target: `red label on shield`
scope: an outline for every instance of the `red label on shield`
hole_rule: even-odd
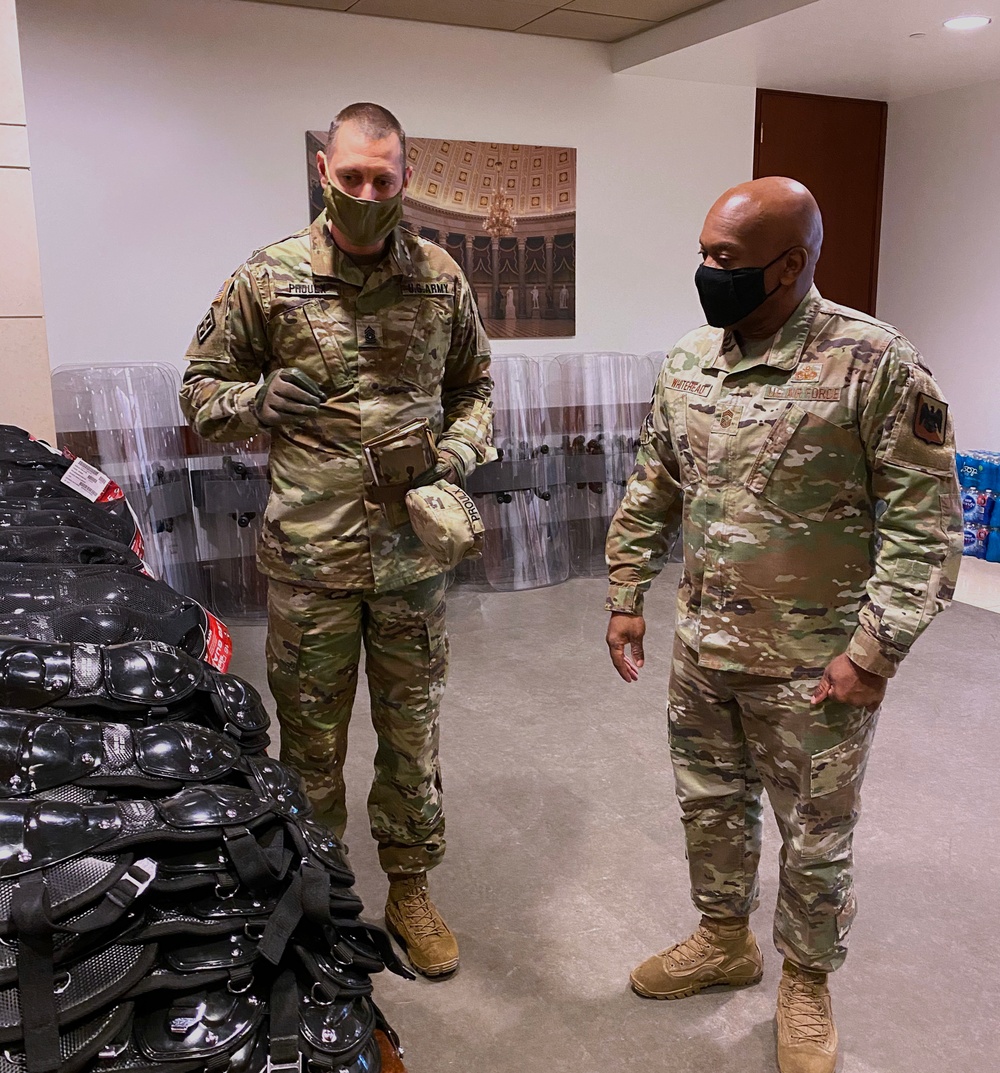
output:
[[[206,615],[208,620],[205,661],[220,671],[225,672],[229,665],[232,653],[232,641],[230,633],[225,624],[210,612],[206,611]]]

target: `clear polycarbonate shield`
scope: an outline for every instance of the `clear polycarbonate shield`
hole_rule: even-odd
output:
[[[178,404],[179,374],[172,366],[158,363],[64,365],[53,371],[52,382],[58,445],[95,466],[120,485],[137,517],[144,540],[144,557],[151,573],[182,593],[204,602],[205,594],[197,562],[194,522],[186,458],[189,433]]]

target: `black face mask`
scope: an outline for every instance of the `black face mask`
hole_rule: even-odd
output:
[[[780,289],[780,284],[770,291],[765,291],[765,271],[796,247],[789,247],[763,267],[747,267],[727,270],[700,265],[695,274],[695,283],[708,324],[714,327],[728,328],[738,323],[757,309],[770,297]]]

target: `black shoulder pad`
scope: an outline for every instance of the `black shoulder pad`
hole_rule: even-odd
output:
[[[7,637],[0,639],[0,705],[13,708],[35,708],[54,703],[70,692],[72,681],[72,646],[64,643],[50,643]]]

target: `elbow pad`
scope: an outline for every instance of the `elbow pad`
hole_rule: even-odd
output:
[[[70,710],[83,708],[124,713],[132,719],[206,719],[213,728],[239,741],[245,751],[254,752],[266,748],[269,719],[258,692],[241,678],[218,671],[182,650],[151,640],[111,646],[80,643],[47,642],[0,637],[0,706],[27,709],[53,707]]]

